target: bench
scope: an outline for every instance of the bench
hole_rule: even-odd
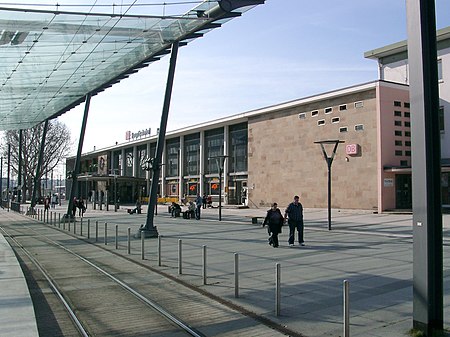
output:
[[[262,224],[265,218],[264,216],[251,216],[252,224],[258,224],[258,220],[261,219],[261,224]]]

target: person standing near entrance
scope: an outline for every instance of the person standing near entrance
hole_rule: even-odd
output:
[[[196,205],[196,209],[195,214],[197,220],[200,220],[200,217],[202,205],[202,198],[198,193],[195,201]]]
[[[299,200],[299,196],[296,195],[293,202],[289,204],[285,211],[285,215],[284,216],[285,220],[288,219],[289,231],[289,241],[288,239],[289,246],[294,246],[295,236],[295,228],[298,232],[298,240],[300,245],[305,246],[303,233],[304,229],[303,216],[303,207]]]

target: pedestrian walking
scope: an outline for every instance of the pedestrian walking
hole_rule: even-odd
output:
[[[282,226],[284,222],[284,219],[279,208],[277,207],[277,203],[273,203],[270,208],[267,212],[265,219],[262,226],[268,225],[268,232],[270,236],[269,239],[269,244],[275,248],[279,246],[278,234],[281,233]]]
[[[202,203],[203,209],[206,209],[207,207],[207,198],[206,193],[204,193],[202,199]]]
[[[196,205],[196,210],[195,217],[196,215],[196,220],[200,220],[201,211],[202,205],[202,198],[198,193],[195,201]]]
[[[289,231],[289,241],[288,239],[289,246],[294,246],[295,236],[295,228],[298,232],[298,241],[301,246],[305,246],[304,239],[303,205],[299,201],[299,195],[295,195],[293,201],[288,206],[285,211],[285,215],[284,216],[285,220],[288,219]]]

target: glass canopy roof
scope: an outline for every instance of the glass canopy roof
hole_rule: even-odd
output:
[[[181,45],[187,43],[236,16],[253,7],[255,4],[233,10],[229,5],[233,1],[211,1],[207,0],[185,14],[178,16],[148,16],[81,13],[0,8],[0,130],[26,129],[46,120],[60,115],[84,101],[87,94],[94,95],[170,52],[171,42],[180,41]]]

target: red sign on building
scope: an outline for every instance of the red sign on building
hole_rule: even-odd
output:
[[[360,148],[359,144],[350,144],[346,145],[346,154],[349,155],[358,155],[360,151],[359,152]]]

